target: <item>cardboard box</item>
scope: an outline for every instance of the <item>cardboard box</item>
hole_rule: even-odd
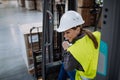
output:
[[[28,49],[33,48],[33,50],[38,50],[39,49],[39,45],[43,44],[42,43],[42,35],[41,31],[38,35],[38,33],[32,33],[32,43],[31,40],[31,35],[30,34],[26,34],[24,35],[26,47]],[[40,40],[39,38],[40,36]],[[39,37],[38,38],[38,36],[39,36]],[[40,42],[39,43],[39,41],[40,41]],[[40,47],[41,49],[41,46]]]
[[[96,25],[95,24],[95,14],[91,14],[91,12],[90,14],[91,8],[78,8],[77,10],[82,16],[85,21],[85,24],[84,22],[83,27],[92,26]]]
[[[25,0],[25,8],[29,10],[34,10],[35,8],[35,1],[33,0]]]
[[[92,7],[94,4],[94,0],[78,0],[78,8],[81,7]]]
[[[36,9],[39,11],[43,11],[43,5],[42,7],[43,1],[41,0],[36,0]]]
[[[18,1],[18,5],[22,7],[25,7],[25,0],[16,0]]]

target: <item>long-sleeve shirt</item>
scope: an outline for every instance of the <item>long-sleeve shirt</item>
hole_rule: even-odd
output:
[[[65,50],[63,57],[64,57],[63,61],[64,60],[63,62],[65,70],[70,71],[74,70],[75,69],[79,70],[84,71],[82,66],[81,65],[73,56],[70,52],[66,51]],[[72,44],[73,46],[76,41],[84,36],[84,34],[83,34],[81,35],[80,35],[72,41]]]

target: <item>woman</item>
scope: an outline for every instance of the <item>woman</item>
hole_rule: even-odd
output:
[[[85,22],[84,21],[79,13],[78,13],[74,11],[66,11],[68,12],[64,13],[62,17],[61,16],[60,24],[59,28],[57,30],[58,32],[62,32],[64,33],[64,37],[66,41],[63,41],[62,45],[64,50],[65,50],[64,57],[64,63],[63,61],[64,69],[68,72],[70,72],[75,70],[76,71],[75,76],[75,80],[90,80],[95,78],[97,69],[98,58],[99,52],[100,36],[100,32],[96,31],[92,33],[91,31],[84,29],[83,29],[81,25]]]

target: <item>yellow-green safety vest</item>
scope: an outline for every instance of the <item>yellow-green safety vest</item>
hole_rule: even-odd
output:
[[[75,45],[70,46],[67,50],[67,51],[71,51],[70,52],[73,56],[82,66],[84,70],[84,72],[82,71],[76,70],[76,73],[75,80],[81,80],[80,76],[81,78],[81,76],[91,79],[93,79],[96,75],[98,61],[99,51],[99,46],[96,50],[93,43],[91,39],[86,35],[84,37],[78,40],[73,44]],[[96,38],[98,42],[98,47],[100,44],[100,37],[101,35],[99,31],[95,31],[94,33],[93,31],[93,34]]]

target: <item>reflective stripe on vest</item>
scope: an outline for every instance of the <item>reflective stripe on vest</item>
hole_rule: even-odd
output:
[[[80,77],[81,76],[91,79],[93,79],[96,75],[97,68],[98,58],[99,52],[99,48],[95,49],[94,45],[91,39],[86,35],[84,37],[78,40],[71,46],[67,49],[67,51],[71,51],[70,52],[74,57],[82,66],[84,70],[84,72],[82,71],[76,70],[76,75],[75,79],[76,78],[75,80],[81,80]],[[100,36],[101,36],[100,32],[96,31],[94,32],[93,33],[93,34],[96,38],[98,42],[98,46],[100,43]]]

